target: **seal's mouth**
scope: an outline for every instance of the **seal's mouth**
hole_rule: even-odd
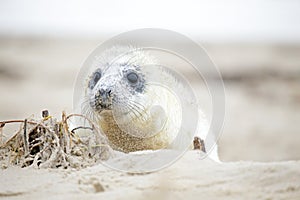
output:
[[[90,107],[96,112],[100,114],[101,113],[104,111],[108,110],[112,110],[113,109],[112,100],[113,99],[105,100],[101,99],[103,98],[97,97],[95,98],[91,98],[89,101]]]
[[[95,104],[93,105],[96,105],[91,107],[96,111],[96,112],[100,114],[101,113],[104,111],[110,111],[114,108],[113,107],[111,102],[103,102],[99,101]]]
[[[100,113],[104,111],[112,110],[112,104],[103,104],[99,105],[101,106],[99,110],[99,114]]]

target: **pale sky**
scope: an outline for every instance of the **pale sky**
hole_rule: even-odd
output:
[[[179,32],[195,39],[199,39],[205,41],[272,41],[295,42],[300,43],[300,1],[294,0],[255,0],[251,1],[235,0],[218,1],[214,0],[207,1],[195,0],[186,0],[179,3],[174,1],[153,0],[149,1],[133,0],[109,0],[105,1],[87,0],[73,0],[67,1],[53,0],[49,1],[35,0],[28,0],[24,1],[14,0],[0,0],[0,34],[13,35],[38,35],[59,36],[66,37],[70,36],[97,37],[114,35],[126,31],[139,28],[161,28],[168,29]]]

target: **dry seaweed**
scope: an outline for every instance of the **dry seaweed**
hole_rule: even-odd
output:
[[[44,117],[39,120],[35,119],[15,120],[0,122],[0,135],[1,139],[0,144],[0,157],[1,167],[5,168],[11,165],[16,165],[22,167],[47,168],[80,168],[93,165],[101,161],[107,159],[113,154],[105,136],[100,133],[100,129],[88,119],[85,116],[77,114],[66,115],[64,111],[62,114],[62,120],[60,121],[50,116],[48,111],[43,111],[42,116]],[[5,125],[11,123],[21,123],[19,130],[9,139],[5,141],[2,141]],[[85,121],[88,126],[75,126],[71,122],[70,118],[80,118]]]

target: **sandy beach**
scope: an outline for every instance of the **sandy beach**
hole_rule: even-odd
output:
[[[223,77],[226,89],[226,116],[224,129],[219,142],[219,152],[222,163],[216,163],[210,160],[200,160],[198,151],[188,151],[176,164],[155,173],[138,175],[115,171],[100,164],[96,166],[80,169],[39,169],[10,167],[6,169],[0,169],[0,198],[7,199],[203,199],[263,199],[267,200],[280,199],[300,199],[300,128],[299,124],[300,114],[300,46],[276,44],[203,44],[215,62],[219,67]],[[40,111],[47,108],[53,116],[60,118],[62,110],[72,113],[73,87],[78,72],[83,61],[102,40],[96,39],[14,38],[3,37],[0,40],[0,120],[15,119],[24,119],[33,114],[40,118]]]
[[[199,154],[195,151],[190,151],[181,159],[176,163],[168,168],[155,173],[142,175],[123,173],[112,170],[100,165],[80,170],[67,170],[27,169],[11,168],[1,171],[0,193],[0,197],[11,199],[196,199],[273,199],[299,199],[300,193],[299,173],[300,161],[292,161],[268,163],[250,162],[234,162],[218,164],[209,160],[199,160]]]

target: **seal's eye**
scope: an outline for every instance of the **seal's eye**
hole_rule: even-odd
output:
[[[138,75],[134,72],[129,72],[131,73],[127,74],[127,78],[130,83],[133,83],[131,84],[137,83],[138,79]]]
[[[92,89],[93,89],[99,80],[100,80],[101,76],[101,72],[100,71],[96,71],[92,76],[90,81],[89,82],[89,88]]]
[[[96,83],[100,80],[101,76],[101,73],[99,72],[95,72],[93,77],[94,83]]]

